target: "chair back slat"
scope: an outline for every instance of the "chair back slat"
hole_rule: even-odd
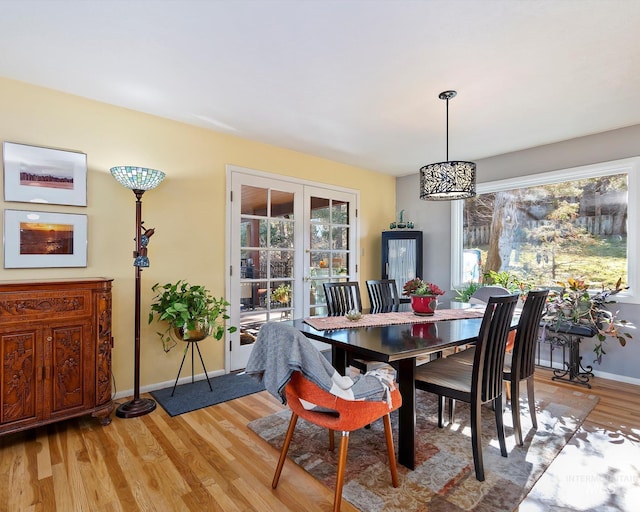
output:
[[[339,316],[347,314],[351,310],[356,309],[362,312],[362,305],[360,291],[358,282],[336,282],[332,283],[323,283],[328,312],[328,316]]]
[[[477,397],[483,403],[492,401],[502,393],[502,385],[504,358],[507,339],[515,308],[519,296],[515,295],[497,296],[489,298],[481,326],[475,351],[472,380],[472,394]]]
[[[385,279],[381,280],[367,280],[366,283],[371,306],[371,313],[377,313],[397,311],[400,301],[399,293],[397,287],[396,281],[392,279]]]
[[[517,329],[512,356],[512,368],[511,366],[512,379],[522,380],[528,378],[533,375],[535,368],[535,349],[538,337],[539,326],[549,291],[548,290],[529,291],[522,311]]]

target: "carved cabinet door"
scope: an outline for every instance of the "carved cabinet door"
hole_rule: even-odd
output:
[[[2,362],[0,373],[1,392],[0,397],[0,425],[8,423],[19,424],[23,422],[28,423],[42,419],[43,412],[40,406],[42,391],[43,367],[42,334],[40,328],[14,327],[7,326],[0,329],[0,355]]]
[[[45,327],[45,366],[47,373],[45,381],[45,398],[44,402],[45,414],[53,417],[59,414],[66,415],[74,409],[82,410],[92,405],[95,395],[95,344],[92,339],[92,326],[90,320],[71,320]]]

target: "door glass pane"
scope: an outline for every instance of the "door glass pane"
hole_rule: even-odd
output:
[[[293,219],[294,194],[292,193],[273,190],[271,194],[271,216],[281,218]]]
[[[252,186],[242,185],[241,213],[248,215],[266,215],[267,211],[268,190],[263,188],[251,187]]]
[[[331,260],[331,276],[343,276],[347,274],[349,266],[349,253],[337,253],[333,252]]]
[[[332,201],[331,214],[331,219],[333,224],[349,224],[349,203],[347,202],[334,200]]]
[[[310,221],[313,222],[328,221],[330,218],[330,200],[325,198],[311,197],[311,216]]]
[[[349,234],[349,228],[345,227],[334,227],[332,231],[332,249],[343,249],[343,250],[348,248]]]
[[[266,220],[255,218],[245,218],[243,217],[241,221],[241,233],[240,235],[242,247],[267,247],[267,226],[268,224]]]
[[[294,261],[294,253],[292,249],[291,251],[272,251],[270,261],[270,276],[272,279],[281,278],[290,278],[294,277],[293,267]]]
[[[329,244],[330,242],[329,237],[330,231],[328,225],[324,224],[315,224],[311,226],[310,235],[310,246],[312,250],[329,249],[330,245]]]
[[[294,237],[293,228],[294,230],[294,225],[292,221],[284,220],[272,220],[270,223],[270,247],[285,248],[293,248]]]

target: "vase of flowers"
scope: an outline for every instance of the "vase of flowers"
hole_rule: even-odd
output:
[[[437,297],[446,293],[436,285],[418,278],[416,278],[406,282],[403,287],[403,295],[410,297],[411,302],[411,306],[415,314],[421,316],[433,316],[437,307]]]

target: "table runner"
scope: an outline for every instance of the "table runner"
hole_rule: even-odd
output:
[[[365,314],[358,320],[354,321],[350,320],[343,316],[327,317],[313,317],[305,318],[304,322],[310,325],[315,329],[320,330],[330,330],[391,325],[414,323],[428,323],[446,320],[450,320],[474,318],[481,318],[484,314],[484,308],[473,307],[475,308],[457,309],[448,309],[436,310],[433,316],[419,316],[410,311],[372,314]]]

